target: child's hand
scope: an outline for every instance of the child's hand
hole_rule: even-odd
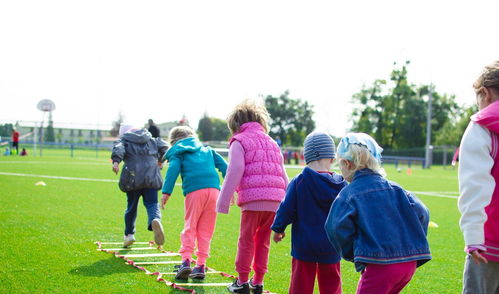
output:
[[[118,174],[119,170],[119,163],[117,162],[113,162],[113,166],[112,169],[115,174]]]
[[[159,161],[158,160],[157,164],[160,169],[164,168],[163,167],[163,162]]]
[[[479,253],[479,250],[477,250],[470,253],[470,254],[475,264],[479,265],[481,263],[487,264],[488,262],[488,261],[484,256]]]
[[[285,232],[281,233],[274,232],[273,235],[273,239],[275,243],[277,243],[281,241],[282,241],[282,240],[285,236]]]
[[[162,194],[163,196],[161,200],[161,209],[165,209],[164,208],[170,196],[170,194],[164,193]]]

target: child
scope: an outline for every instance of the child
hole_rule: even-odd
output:
[[[315,276],[317,275],[320,293],[341,294],[340,262],[341,258],[329,242],[324,228],[324,224],[332,204],[341,189],[347,184],[343,177],[329,171],[335,157],[335,149],[334,142],[327,133],[315,132],[308,135],[304,142],[304,157],[307,165],[302,172],[291,181],[288,187],[284,201],[281,203],[271,229],[275,232],[273,238],[275,242],[280,242],[285,236],[285,228],[292,223],[292,273],[289,294],[310,294],[314,293]]]
[[[26,148],[22,148],[21,154],[19,155],[23,156],[27,156],[28,154]]]
[[[499,60],[485,68],[473,85],[477,98],[479,112],[471,117],[471,120],[462,138],[460,150],[460,162],[458,172],[459,178],[460,194],[458,205],[461,215],[460,225],[463,232],[466,247],[465,250],[468,254],[465,265],[463,283],[463,293],[499,293],[499,163]]]
[[[161,220],[161,214],[159,208],[157,191],[162,187],[162,179],[159,168],[164,154],[168,148],[166,142],[160,139],[152,138],[151,134],[145,129],[136,129],[129,125],[121,125],[119,131],[120,138],[114,146],[112,151],[113,171],[117,174],[119,170],[119,165],[121,161],[125,162],[124,166],[121,173],[119,184],[120,189],[127,194],[127,208],[125,212],[125,228],[124,247],[128,247],[134,243],[135,223],[139,198],[142,196],[144,205],[146,207],[148,216],[148,230],[154,231],[154,237],[156,244],[160,246],[164,244],[164,235]]]
[[[262,106],[247,100],[237,106],[228,117],[228,125],[233,135],[230,140],[229,155],[230,161],[226,178],[223,185],[217,205],[217,212],[228,214],[230,203],[235,191],[239,192],[237,205],[242,209],[237,254],[235,265],[239,276],[228,288],[229,292],[236,293],[249,293],[250,288],[256,293],[262,293],[264,276],[267,271],[268,257],[270,245],[271,226],[280,203],[284,197],[288,180],[285,171],[281,152],[276,142],[267,134],[269,117],[266,109]],[[252,266],[255,273],[252,280],[248,280]]]
[[[215,228],[216,216],[216,203],[220,188],[220,181],[216,168],[225,176],[227,164],[221,156],[209,147],[204,147],[196,137],[193,130],[186,126],[177,126],[170,131],[169,139],[172,146],[165,156],[169,163],[168,169],[162,191],[163,195],[162,204],[163,209],[170,196],[179,174],[182,178],[182,187],[185,198],[185,204],[184,229],[181,234],[181,247],[179,251],[183,261],[177,272],[176,279],[185,279],[190,278],[203,279],[205,275],[205,266],[206,260],[209,256],[211,239]],[[192,255],[197,241],[197,259],[195,268],[191,269]]]
[[[356,270],[362,273],[357,288],[357,294],[372,293],[398,293],[408,284],[415,272],[416,268],[431,259],[428,242],[426,237],[429,220],[429,214],[428,210],[421,201],[395,183],[387,181],[380,173],[384,172],[380,166],[382,149],[370,135],[362,133],[351,133],[342,138],[337,151],[340,169],[343,176],[350,184],[341,191],[333,204],[326,222],[326,232],[333,246],[346,260],[354,262]]]

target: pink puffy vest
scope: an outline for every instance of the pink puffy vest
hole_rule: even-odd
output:
[[[233,141],[237,141],[242,145],[244,152],[245,170],[242,178],[236,190],[238,193],[238,205],[254,201],[272,201],[281,202],[285,195],[285,184],[284,175],[282,169],[282,157],[281,152],[276,142],[269,136],[264,131],[263,127],[257,122],[250,122],[242,125],[239,132],[235,133],[230,140],[230,145]]]
[[[499,262],[499,101],[496,101],[480,111],[471,117],[473,121],[488,129],[491,133],[491,155],[494,159],[495,163],[491,171],[491,173],[495,180],[496,184],[491,202],[485,209],[488,218],[484,227],[486,252],[484,253],[489,260],[495,261]]]

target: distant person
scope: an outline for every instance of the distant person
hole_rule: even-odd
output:
[[[231,112],[227,120],[229,128],[233,135],[229,144],[229,166],[217,204],[217,212],[227,214],[229,211],[229,206],[236,191],[238,195],[237,205],[241,207],[241,218],[237,254],[235,264],[238,277],[227,289],[232,293],[249,293],[251,288],[254,293],[262,293],[265,274],[268,270],[268,262],[271,232],[271,226],[280,203],[284,197],[288,180],[284,167],[282,155],[278,145],[268,134],[268,127],[269,115],[265,107],[249,101],[244,101]],[[253,268],[254,274],[252,279],[248,278]]]
[[[7,147],[4,152],[3,155],[6,156],[10,156],[11,154],[11,152],[9,148]]]
[[[19,140],[20,134],[14,127],[12,130],[12,154],[15,147],[16,151],[16,155],[20,154],[19,153]]]
[[[273,239],[276,243],[281,241],[286,235],[285,230],[288,225],[292,223],[292,234],[291,248],[292,261],[291,280],[288,294],[313,294],[316,276],[321,294],[342,294],[341,287],[340,265],[341,257],[328,240],[324,226],[332,204],[340,190],[348,184],[341,175],[330,172],[330,168],[335,159],[335,145],[331,137],[325,133],[319,132],[313,132],[306,137],[304,143],[304,151],[306,166],[289,184],[284,201],[281,203],[272,226],[274,232]]]
[[[459,157],[460,147],[457,147],[454,153],[451,164],[454,168],[459,161]]]
[[[164,155],[168,148],[166,142],[159,138],[152,138],[151,134],[145,129],[136,129],[129,125],[121,125],[119,131],[119,139],[114,146],[112,151],[113,171],[117,174],[119,171],[119,165],[123,160],[125,163],[122,170],[119,182],[119,188],[127,194],[127,208],[125,212],[125,225],[124,248],[133,244],[135,240],[135,225],[138,203],[141,196],[143,197],[143,203],[146,208],[148,216],[148,230],[154,232],[154,239],[156,244],[160,246],[164,245],[164,234],[161,222],[161,214],[158,202],[158,191],[162,186],[162,178],[159,167],[162,163]]]
[[[186,278],[205,279],[205,265],[210,252],[210,246],[216,223],[216,205],[220,189],[219,175],[216,169],[225,177],[227,164],[221,155],[209,147],[205,147],[196,136],[194,130],[186,126],[177,126],[172,129],[169,135],[171,147],[165,156],[168,161],[168,167],[162,191],[163,195],[161,203],[162,210],[173,191],[177,178],[181,174],[183,193],[185,197],[185,203],[184,228],[181,234],[181,247],[179,251],[182,257],[182,263],[176,275],[176,279],[188,279]],[[195,268],[191,269],[192,255],[197,243],[197,258]]]
[[[387,293],[400,293],[413,277],[417,268],[431,259],[428,241],[426,236],[429,222],[429,211],[418,198],[395,183],[387,180],[380,174],[384,172],[380,166],[382,149],[371,136],[363,133],[348,133],[339,143],[337,154],[342,175],[350,184],[341,191],[333,204],[325,225],[327,234],[334,248],[346,260],[354,263],[356,269],[361,275],[357,288],[357,294]]]
[[[148,121],[149,126],[148,130],[151,134],[153,138],[159,138],[160,136],[160,131],[159,129],[153,121],[154,120],[150,119]]]
[[[22,148],[21,154],[19,155],[23,156],[27,156],[28,154],[26,148]]]
[[[460,162],[458,170],[460,194],[458,206],[461,213],[460,226],[464,236],[465,250],[468,254],[465,264],[463,282],[463,293],[472,294],[499,293],[499,139],[499,60],[485,67],[485,68],[473,85],[476,95],[479,111],[471,117],[471,120],[463,136],[460,147]]]

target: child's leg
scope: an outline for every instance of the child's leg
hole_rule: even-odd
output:
[[[276,212],[262,211],[258,212],[258,216],[260,220],[258,226],[254,239],[255,245],[255,255],[253,263],[253,268],[255,272],[253,279],[254,284],[263,284],[264,276],[268,270],[267,266],[268,262],[270,246],[271,226],[274,220]]]
[[[321,294],[341,294],[342,292],[341,285],[340,264],[339,262],[335,264],[328,264],[318,263],[317,267],[318,267],[317,273],[319,289]]]
[[[184,228],[181,234],[181,247],[179,251],[181,255],[183,260],[192,260],[192,254],[194,250],[197,228],[198,221],[200,216],[203,211],[202,201],[203,197],[203,193],[202,190],[197,190],[186,195],[185,199],[184,214]]]
[[[463,294],[476,294],[495,293],[499,293],[499,262],[488,261],[488,264],[484,264],[476,265],[470,256],[467,256],[466,258],[464,274],[463,281]]]
[[[136,191],[130,191],[126,193],[127,195],[127,208],[125,211],[124,217],[125,223],[125,235],[132,234],[136,233],[135,232],[135,222],[137,214],[137,211],[138,201],[140,197],[140,190]]]
[[[158,194],[157,190],[153,189],[146,188],[141,190],[142,191],[141,193],[143,197],[143,203],[146,208],[148,216],[148,230],[152,232],[151,222],[155,219],[161,219],[161,213],[159,208],[158,199]]]
[[[416,268],[416,261],[409,262],[383,265],[381,264],[368,264],[365,270],[362,274],[357,289],[357,294],[384,293],[390,294],[395,293],[399,293],[407,284],[411,279],[415,272]]]
[[[197,265],[205,265],[210,252],[210,245],[213,234],[215,227],[217,214],[216,209],[216,205],[218,197],[219,190],[214,188],[210,188],[206,189],[202,189],[203,193],[203,210],[199,218],[197,226]]]
[[[313,294],[315,283],[315,279],[317,268],[317,264],[314,262],[307,262],[292,258],[292,271],[289,292],[289,294]],[[322,289],[320,293],[322,294]]]
[[[241,211],[240,231],[235,265],[239,276],[239,282],[244,283],[248,282],[249,278],[249,274],[251,271],[251,265],[253,260],[255,244],[253,238],[258,226],[258,211]]]

